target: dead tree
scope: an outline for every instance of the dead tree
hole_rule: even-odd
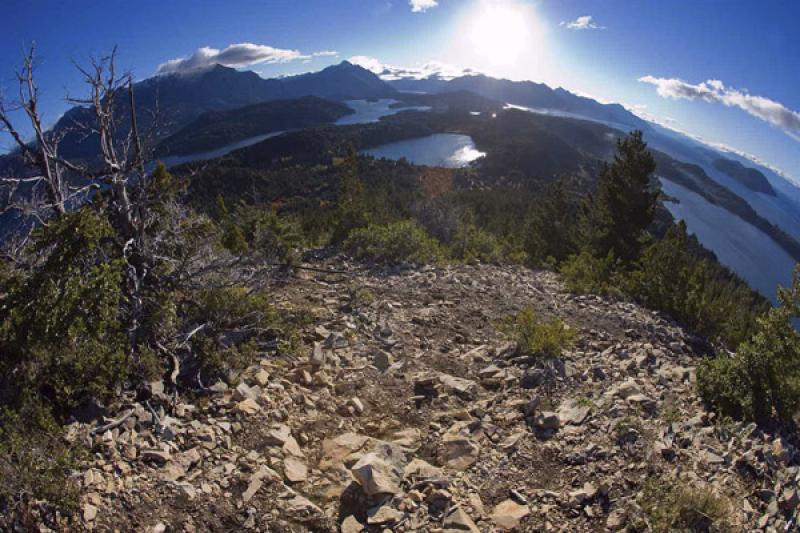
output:
[[[35,48],[31,47],[23,59],[23,65],[17,76],[20,94],[15,102],[8,104],[0,99],[0,123],[4,132],[8,133],[16,145],[24,168],[30,169],[22,175],[1,178],[6,187],[6,211],[13,210],[35,217],[39,224],[46,224],[51,217],[63,215],[71,208],[89,199],[92,190],[101,190],[108,195],[109,220],[120,240],[119,246],[125,262],[125,288],[128,304],[130,351],[136,350],[142,311],[142,286],[150,267],[148,259],[143,252],[146,228],[142,205],[137,205],[135,199],[146,196],[142,192],[146,184],[144,156],[137,126],[132,77],[129,73],[118,74],[116,66],[116,47],[108,56],[92,59],[87,69],[76,65],[88,87],[88,95],[84,98],[68,98],[69,102],[89,110],[92,119],[72,124],[69,129],[47,132],[42,125],[43,121],[38,106],[38,88],[35,82]],[[59,155],[58,146],[64,135],[72,131],[82,132],[85,139],[94,136],[100,141],[97,159],[81,164],[64,159]],[[22,110],[34,133],[34,140],[27,143],[12,119],[12,114]],[[117,124],[124,106],[117,99],[125,96],[129,105],[129,126],[120,129]],[[79,184],[71,186],[70,177]]]
[[[62,123],[56,131],[44,132],[38,104],[38,93],[34,78],[34,48],[25,55],[19,76],[19,100],[4,106],[0,101],[0,124],[15,142],[25,170],[18,175],[2,178],[10,190],[8,208],[33,215],[41,225],[56,217],[64,216],[83,202],[91,201],[92,189],[102,192],[102,212],[114,230],[114,243],[124,263],[124,317],[127,330],[128,357],[135,362],[144,344],[173,359],[173,373],[177,373],[180,365],[175,353],[186,352],[193,336],[206,325],[186,323],[184,331],[174,333],[174,338],[161,339],[144,325],[149,305],[158,306],[159,291],[180,288],[191,290],[261,281],[272,266],[261,257],[222,252],[215,248],[216,239],[207,237],[208,219],[194,213],[167,190],[169,184],[159,183],[157,175],[146,172],[144,148],[158,126],[157,109],[148,131],[140,136],[132,75],[117,72],[115,48],[110,55],[93,59],[86,68],[76,65],[88,89],[86,96],[68,98],[69,102],[81,107],[83,119],[72,124],[65,131]],[[58,147],[67,131],[98,142],[99,149],[95,158],[85,162],[68,161],[59,154]],[[33,142],[26,142],[11,119],[14,112],[23,112],[35,134]],[[239,324],[238,332],[253,327]],[[17,249],[24,250],[24,239]]]

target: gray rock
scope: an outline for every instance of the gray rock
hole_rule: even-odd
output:
[[[371,496],[379,494],[396,494],[400,492],[400,474],[392,465],[385,461],[377,454],[372,452],[364,455],[358,461],[351,469],[352,475],[359,484],[366,495]]]
[[[591,411],[591,407],[576,400],[570,399],[563,403],[559,408],[557,412],[561,425],[580,425],[585,421]]]
[[[450,533],[461,532],[480,533],[480,531],[474,522],[466,512],[460,507],[454,507],[444,519],[442,523],[443,533]]]

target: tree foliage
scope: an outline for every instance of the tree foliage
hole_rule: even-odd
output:
[[[358,174],[358,160],[354,147],[350,145],[344,158],[339,166],[340,178],[340,184],[337,202],[336,223],[330,241],[335,244],[341,244],[353,230],[366,227],[370,221],[367,199],[364,186]]]
[[[791,321],[800,315],[800,267],[794,273],[792,288],[779,290],[779,306],[771,309],[756,322],[756,330],[750,339],[740,344],[734,356],[722,355],[703,364],[698,371],[698,389],[704,400],[724,414],[739,419],[752,420],[762,425],[767,425],[774,421],[790,421],[800,406],[800,335]]]
[[[658,194],[651,186],[651,178],[656,166],[654,158],[648,150],[641,131],[635,131],[617,142],[617,151],[612,162],[603,164],[598,183],[596,194],[589,199],[584,210],[583,230],[587,244],[596,256],[604,256],[611,252],[622,261],[627,263],[637,259],[641,246],[641,239],[648,226],[652,223]]]

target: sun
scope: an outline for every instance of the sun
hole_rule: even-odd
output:
[[[487,2],[481,4],[469,18],[467,32],[472,51],[476,58],[500,67],[516,64],[530,48],[534,40],[536,29],[528,12],[522,7],[512,3],[498,2]]]

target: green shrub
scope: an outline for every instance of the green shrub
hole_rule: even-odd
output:
[[[273,210],[240,204],[231,218],[231,223],[237,228],[245,248],[255,255],[269,262],[277,262],[290,265],[298,260],[298,251],[302,246],[304,241],[301,230],[296,222],[288,217],[279,215]]]
[[[573,345],[575,337],[575,332],[559,318],[548,319],[541,319],[533,308],[527,308],[514,315],[507,317],[498,324],[498,330],[509,339],[516,343],[518,351],[525,353],[554,357],[560,356],[563,351]]]
[[[264,293],[252,293],[241,287],[204,289],[199,290],[182,299],[182,315],[185,323],[200,328],[191,338],[193,357],[192,363],[196,368],[194,374],[199,373],[205,380],[214,379],[223,376],[227,370],[240,370],[252,363],[264,344],[273,344],[278,340],[279,317],[271,303],[268,295]]]
[[[401,221],[383,225],[371,225],[367,227],[354,230],[344,244],[344,250],[359,259],[391,264],[409,263],[420,264],[433,263],[439,261],[443,255],[439,243],[432,238],[418,225],[412,221]]]
[[[44,258],[33,272],[26,276],[18,276],[1,291],[8,293],[0,312],[0,370],[5,403],[21,403],[27,398],[39,398],[49,401],[56,411],[68,410],[90,397],[106,399],[112,396],[117,385],[124,380],[127,372],[126,336],[122,326],[123,308],[123,264],[116,249],[109,244],[112,231],[106,220],[90,209],[85,208],[50,221],[49,225],[35,232],[32,252]]]
[[[337,200],[335,222],[331,237],[331,244],[340,244],[355,230],[368,226],[371,220],[370,203],[366,194],[363,182],[359,176],[358,159],[355,151],[352,145],[348,147],[346,156],[339,163],[340,182]]]
[[[588,251],[584,250],[580,253],[569,257],[561,266],[560,270],[564,283],[569,291],[577,293],[592,293],[599,294],[620,293],[616,285],[616,273],[617,263],[611,253],[602,258],[595,257]]]
[[[77,467],[81,457],[80,453],[65,442],[58,427],[50,417],[48,410],[38,406],[34,408],[28,407],[18,412],[0,408],[0,516],[10,520],[16,513],[9,510],[24,498],[46,501],[63,511],[74,511],[78,504],[78,486],[68,476]],[[0,529],[12,530],[11,524],[0,519]]]
[[[552,268],[577,252],[577,237],[574,202],[570,197],[567,190],[567,180],[559,179],[545,188],[530,207],[527,217],[526,232],[524,238],[524,248],[527,255],[527,261],[531,266]]]
[[[768,424],[774,419],[790,421],[800,406],[800,334],[795,330],[785,309],[780,308],[772,310],[758,321],[758,330],[751,340],[741,344],[733,357],[721,356],[704,362],[698,369],[698,389],[702,398],[722,414],[738,419],[752,420],[762,425]]]
[[[471,264],[479,262],[485,263],[498,264],[502,262],[506,256],[503,245],[496,236],[472,224],[466,223],[460,225],[453,238],[449,248],[451,258]]]
[[[725,498],[716,494],[709,488],[693,487],[684,482],[662,478],[650,477],[645,482],[638,500],[644,515],[638,519],[637,529],[651,531],[655,533],[690,532],[705,532],[710,531],[725,532],[734,530],[730,520],[732,509],[730,502]]]
[[[720,265],[698,257],[691,246],[685,223],[681,222],[669,228],[664,238],[645,249],[635,269],[626,277],[624,291],[648,307],[666,312],[704,336],[732,347],[747,339],[754,331],[757,317],[770,308],[765,299],[753,291],[744,283]]]

